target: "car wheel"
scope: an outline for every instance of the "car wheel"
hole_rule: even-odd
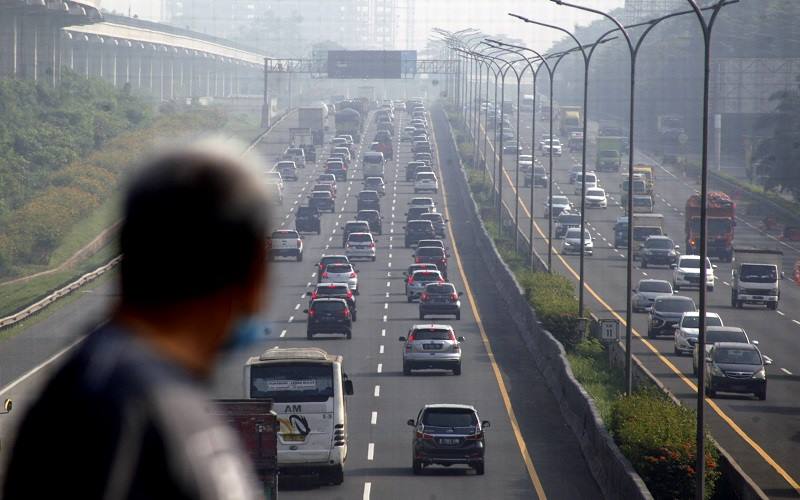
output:
[[[342,484],[344,480],[343,468],[340,464],[328,472],[327,477],[328,475],[328,483],[334,485],[338,485]]]
[[[655,333],[651,328],[648,328],[648,338],[656,338],[657,335]]]
[[[767,389],[766,384],[756,395],[759,400],[766,400],[767,393]]]
[[[735,290],[732,290],[731,293],[731,307],[736,308],[738,307],[737,294]]]
[[[297,255],[297,262],[302,262],[303,258],[303,256],[302,252]]]
[[[352,337],[352,331],[351,329],[347,329],[345,334],[347,339],[351,339]]]
[[[705,393],[708,397],[712,398],[716,397],[716,390],[713,389],[709,387],[706,387],[705,389]]]
[[[693,375],[697,375],[698,369],[697,371],[697,366],[696,366],[693,361],[692,371]]]
[[[474,469],[476,473],[476,475],[484,475],[485,471],[485,467],[484,460],[480,462],[475,464]]]
[[[372,262],[375,262],[376,260],[376,256],[372,256],[371,259]]]
[[[457,312],[455,315],[455,319],[458,320],[462,319],[461,318],[461,316],[460,312]]]
[[[407,301],[408,303],[412,303],[413,301],[413,299],[411,295],[407,295]]]
[[[461,374],[461,364],[459,363],[453,370],[453,374],[457,376],[460,376]]]
[[[674,353],[676,356],[680,356],[682,355],[682,351],[677,348],[677,346],[674,346]]]
[[[673,284],[673,289],[676,291],[680,291],[680,286],[674,283]]]
[[[313,334],[309,331],[307,331],[307,339],[311,340],[312,338],[313,340]]]
[[[708,286],[706,287],[707,291],[712,292],[713,292],[715,287],[713,286]]]
[[[778,302],[768,302],[767,304],[767,308],[771,310],[777,310],[778,306]]]
[[[423,467],[422,462],[417,460],[413,460],[412,466],[413,474],[418,475],[422,473],[423,469]]]
[[[648,264],[647,265],[647,261],[644,259],[642,259],[641,262],[641,268],[646,269]]]

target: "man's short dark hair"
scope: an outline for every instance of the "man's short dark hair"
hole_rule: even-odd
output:
[[[259,259],[264,257],[266,240],[269,229],[269,205],[259,180],[233,154],[213,154],[190,149],[185,151],[166,153],[149,163],[132,181],[125,196],[120,248],[123,255],[121,266],[121,282],[123,302],[137,306],[166,306],[208,296],[229,286],[248,283]]]

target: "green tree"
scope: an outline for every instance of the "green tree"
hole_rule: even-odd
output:
[[[800,157],[800,84],[797,88],[775,93],[769,99],[776,103],[775,114],[769,115],[760,121],[767,138],[758,143],[753,158],[763,166],[758,173],[764,176],[764,188],[768,190],[775,189],[785,193],[790,193],[796,200],[800,200],[800,171],[797,167],[797,162]]]

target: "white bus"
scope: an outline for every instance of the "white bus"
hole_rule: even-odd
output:
[[[317,348],[275,348],[267,350],[259,356],[249,358],[244,367],[244,387],[245,397],[251,399],[271,399],[280,424],[278,435],[278,465],[282,474],[318,474],[321,483],[340,484],[344,481],[343,466],[346,460],[348,433],[345,395],[353,395],[353,385],[342,369],[342,357]]]
[[[368,177],[384,177],[384,173],[386,161],[382,152],[367,152],[363,154],[362,165],[364,180]]]

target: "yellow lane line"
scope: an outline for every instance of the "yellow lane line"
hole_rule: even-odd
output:
[[[737,434],[800,495],[800,484],[784,469],[753,439],[711,399],[706,397],[705,401],[724,422]],[[697,392],[697,385],[685,375],[650,342],[643,337],[636,329],[632,328],[632,334],[645,345],[657,358],[683,381],[692,391]],[[620,315],[585,281],[584,284],[587,291],[609,312],[625,326],[627,321]],[[530,218],[531,214],[524,203],[507,171],[503,167],[503,173],[510,187],[519,201],[526,215]],[[554,249],[554,253],[573,277],[579,281],[579,275],[567,261]],[[533,217],[535,229],[547,242],[547,237]]]
[[[463,281],[466,294],[477,323],[483,344],[491,364],[493,373],[499,388],[502,400],[509,418],[514,435],[528,473],[538,497],[543,500],[547,498],[522,434],[501,373],[494,356],[490,341],[486,333],[466,274],[463,268],[461,259],[450,222],[447,226],[453,252],[456,258],[456,263]],[[447,203],[447,196],[443,178],[440,183],[444,205],[445,217],[450,219]],[[434,146],[436,141],[434,128],[430,127]],[[451,128],[450,131],[454,144],[457,144]],[[460,167],[464,168],[459,156],[458,160]],[[438,152],[438,147],[434,149]],[[442,166],[440,162],[440,171]]]

